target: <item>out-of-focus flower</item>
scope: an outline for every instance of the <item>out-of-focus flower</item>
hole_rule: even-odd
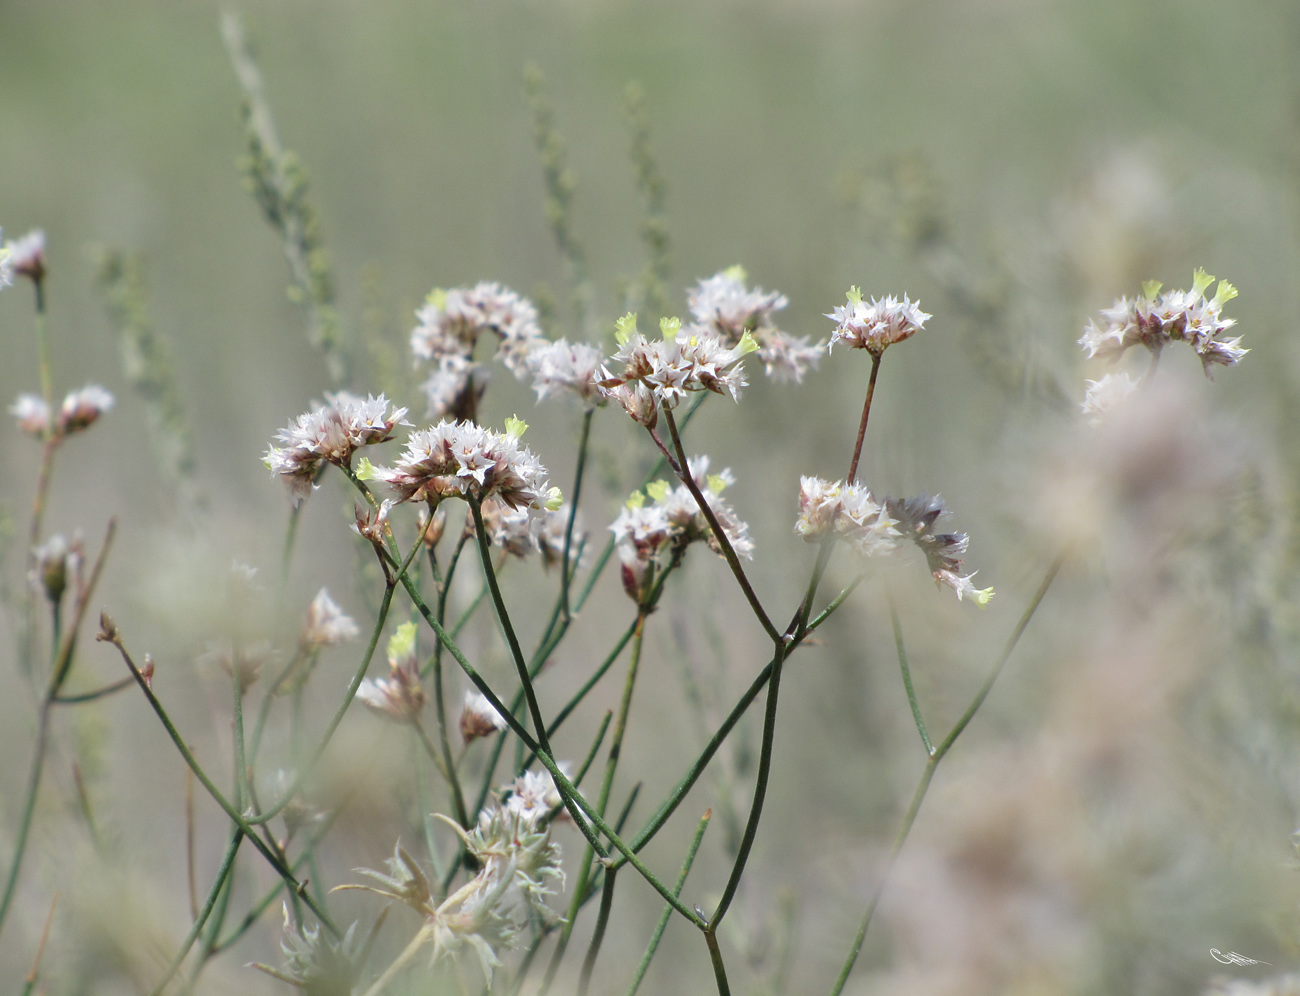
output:
[[[868,489],[859,484],[846,485],[840,481],[833,482],[813,477],[802,477],[799,496],[799,512],[794,531],[808,542],[817,542],[830,534],[847,543],[865,557],[894,552],[900,536],[882,503],[877,502]]]
[[[543,518],[525,508],[515,509],[494,498],[484,502],[481,512],[489,544],[498,547],[512,556],[523,558],[538,551],[538,534]],[[475,525],[472,517],[466,517],[465,532],[470,536],[474,535]]]
[[[904,539],[911,541],[921,549],[936,582],[950,587],[960,599],[968,596],[983,606],[993,596],[993,589],[977,590],[970,582],[972,575],[960,575],[961,561],[968,544],[967,534],[940,534],[933,532],[936,519],[947,513],[939,496],[922,495],[917,498],[876,500],[865,487],[804,476],[801,480],[798,516],[794,530],[808,542],[817,542],[830,535],[848,543],[862,554],[868,556],[893,553]]]
[[[747,275],[743,267],[736,265],[698,282],[697,287],[688,291],[688,304],[695,321],[720,339],[728,347],[738,346],[746,332],[750,334],[759,346],[758,357],[763,361],[766,375],[778,382],[792,380],[799,382],[809,367],[815,368],[821,357],[824,341],[810,346],[806,337],[793,337],[779,330],[773,320],[773,313],[788,306],[788,299],[780,293],[746,288]]]
[[[416,651],[416,626],[412,623],[403,623],[388,641],[387,652],[390,669],[389,677],[363,680],[357,690],[357,698],[370,708],[398,722],[409,722],[417,718],[428,698],[421,684],[419,662]]]
[[[279,970],[256,962],[250,966],[300,989],[308,996],[353,996],[360,985],[363,967],[361,946],[356,935],[356,923],[352,924],[342,938],[337,942],[321,937],[320,927],[299,929],[292,921],[287,904],[283,905],[284,925],[280,946],[285,962]]]
[[[537,310],[527,299],[495,283],[483,282],[472,288],[434,289],[416,315],[418,323],[410,337],[412,351],[418,359],[432,362],[437,367],[423,387],[429,399],[429,417],[467,418],[473,415],[487,380],[486,370],[472,360],[475,346],[481,333],[492,332],[500,338],[497,356],[518,379],[530,374],[530,353],[545,343],[537,319]]]
[[[8,410],[17,420],[21,430],[41,439],[50,431],[50,408],[39,395],[25,393],[20,395]]]
[[[67,395],[61,405],[56,424],[56,431],[67,436],[87,428],[97,420],[100,415],[110,410],[114,404],[114,399],[111,393],[99,385],[91,384]]]
[[[642,398],[613,392],[634,382],[651,392],[656,405],[670,409],[676,407],[689,393],[707,390],[720,394],[729,393],[737,401],[742,388],[747,383],[741,363],[743,356],[760,348],[752,336],[746,332],[735,346],[727,347],[718,338],[694,326],[683,329],[679,319],[661,320],[662,339],[650,341],[636,329],[636,314],[628,314],[618,321],[616,337],[621,347],[610,362],[623,365],[622,372],[616,375],[603,366],[600,385],[638,421],[647,424]]]
[[[866,301],[858,287],[851,287],[847,294],[847,304],[836,308],[825,316],[838,323],[830,342],[830,349],[838,342],[845,342],[852,348],[864,349],[878,356],[890,345],[907,339],[923,328],[930,315],[919,310],[919,302],[913,302],[905,295],[900,301],[892,296]]]
[[[509,947],[520,930],[536,917],[549,926],[560,922],[558,915],[545,904],[549,880],[564,882],[559,846],[551,840],[549,824],[541,825],[535,817],[503,807],[494,807],[483,812],[470,832],[443,818],[458,833],[481,868],[473,879],[436,906],[428,878],[409,854],[398,845],[395,856],[387,861],[388,874],[360,868],[378,885],[346,885],[339,888],[365,890],[405,904],[424,917],[425,923],[394,967],[413,956],[423,945],[432,945],[434,961],[468,947],[474,951],[490,988],[494,970],[502,964],[497,953]]]
[[[459,726],[464,743],[468,744],[476,739],[492,735],[506,728],[508,724],[483,694],[473,690],[466,690],[459,720]]]
[[[267,664],[273,662],[279,655],[268,641],[260,641],[249,644],[237,644],[228,641],[223,643],[210,643],[206,651],[198,657],[198,663],[204,666],[215,665],[230,674],[237,684],[241,695],[258,680]]]
[[[934,527],[940,517],[949,514],[940,496],[923,494],[918,497],[886,500],[886,509],[902,535],[913,542],[924,554],[936,583],[948,586],[955,592],[959,600],[969,596],[980,606],[986,605],[995,592],[992,588],[976,589],[970,581],[975,572],[962,576],[960,572],[969,541],[968,534],[945,534],[935,532]]]
[[[8,286],[12,284],[13,274],[11,257],[12,253],[8,246],[0,241],[0,289]],[[0,237],[4,233],[0,228]]]
[[[311,492],[321,468],[327,463],[349,467],[354,451],[363,446],[391,440],[396,425],[410,425],[403,420],[407,410],[402,408],[391,409],[383,394],[365,399],[345,392],[327,396],[328,404],[296,418],[294,423],[278,433],[276,438],[284,445],[269,447],[263,461],[270,470],[284,480],[295,506]]]
[[[309,606],[299,639],[299,645],[304,651],[309,652],[336,645],[359,634],[359,628],[353,619],[344,613],[323,587]]]
[[[16,240],[4,242],[4,247],[8,252],[8,265],[14,275],[25,277],[36,284],[42,283],[45,273],[45,236],[43,230],[36,229]],[[0,278],[0,285],[6,282]]]
[[[61,534],[54,534],[43,544],[33,550],[32,581],[38,585],[52,604],[60,603],[66,590],[69,578],[79,579],[84,558],[82,543],[79,537],[75,537],[70,544]]]
[[[1086,394],[1081,406],[1082,413],[1094,424],[1098,424],[1106,413],[1121,404],[1135,391],[1139,383],[1126,372],[1107,374],[1095,381],[1088,381]]]
[[[589,410],[605,403],[606,399],[598,384],[602,376],[603,352],[596,347],[584,344],[572,344],[563,339],[539,344],[528,354],[527,361],[533,376],[534,385],[539,401],[563,392],[570,392],[580,399],[584,408]]]
[[[390,485],[400,501],[425,501],[435,505],[446,498],[465,498],[481,502],[493,497],[512,509],[526,509],[539,515],[546,507],[559,507],[559,490],[550,487],[540,461],[517,441],[527,426],[517,420],[507,420],[507,433],[501,434],[469,422],[443,423],[411,434],[404,452],[392,468],[374,467],[373,477]]]
[[[1203,295],[1216,278],[1198,268],[1194,273],[1191,291],[1173,290],[1160,293],[1161,282],[1149,281],[1143,285],[1143,294],[1135,299],[1122,298],[1112,307],[1101,311],[1103,322],[1090,321],[1079,343],[1091,357],[1117,358],[1133,345],[1143,345],[1155,355],[1171,342],[1186,342],[1196,351],[1208,376],[1213,365],[1235,365],[1249,350],[1239,347],[1240,337],[1226,339],[1220,338],[1236,321],[1222,317],[1222,307],[1237,295],[1237,289],[1226,281],[1220,280],[1213,297],[1208,299]]]
[[[693,541],[703,540],[719,555],[722,549],[698,503],[684,483],[674,487],[665,481],[655,481],[646,487],[645,493],[634,493],[610,528],[614,535],[623,569],[625,589],[631,597],[638,598],[651,569],[658,571],[680,556]],[[747,526],[721,496],[722,491],[735,482],[729,468],[719,474],[708,475],[708,456],[697,456],[689,462],[692,476],[738,557],[752,558],[753,546]]]
[[[542,521],[541,527],[537,534],[537,541],[542,557],[543,567],[548,570],[562,562],[564,554],[565,538],[570,512],[570,506],[562,505],[555,509],[548,511]],[[570,557],[577,559],[577,566],[581,566],[584,559],[581,555],[586,538],[586,534],[581,527],[581,515],[575,523],[571,542]],[[571,570],[575,566],[571,561]]]

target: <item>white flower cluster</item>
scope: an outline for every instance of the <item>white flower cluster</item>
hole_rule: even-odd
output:
[[[803,476],[800,487],[799,513],[794,530],[808,542],[818,542],[830,535],[849,544],[861,554],[871,556],[895,552],[903,540],[911,540],[923,553],[935,581],[952,589],[960,600],[968,596],[982,606],[993,596],[993,589],[976,589],[970,581],[974,574],[962,576],[959,569],[969,541],[967,534],[940,534],[933,531],[937,519],[947,513],[939,496],[922,495],[914,498],[877,501],[865,487]]]
[[[572,344],[563,339],[553,342],[539,342],[527,356],[527,364],[534,378],[534,385],[539,401],[563,392],[570,392],[579,398],[585,409],[589,410],[605,403],[605,397],[598,384],[602,376],[603,352],[596,347],[583,344]]]
[[[389,404],[382,394],[362,399],[345,391],[327,396],[328,404],[296,418],[295,422],[279,432],[276,438],[284,445],[269,447],[263,461],[274,475],[279,475],[289,489],[291,498],[296,505],[313,490],[318,473],[327,462],[347,467],[356,448],[390,440],[397,425],[409,425],[404,419],[406,408],[389,410]]]
[[[417,719],[427,700],[427,695],[422,686],[417,648],[416,625],[408,622],[401,625],[390,639],[387,646],[389,673],[388,678],[366,679],[359,684],[356,697],[369,707],[387,718],[400,722],[410,722]]]
[[[738,401],[741,388],[747,383],[741,361],[745,355],[760,348],[747,331],[734,346],[727,347],[719,339],[696,326],[685,327],[675,318],[661,320],[662,339],[651,341],[636,329],[636,314],[628,314],[618,321],[616,335],[620,348],[610,361],[624,366],[617,376],[606,367],[602,368],[600,386],[638,422],[648,426],[656,424],[658,407],[673,409],[690,393],[706,390],[721,394],[728,393]]]
[[[543,341],[536,309],[526,298],[494,282],[482,282],[472,288],[436,289],[429,294],[424,305],[416,314],[418,322],[410,337],[411,348],[417,358],[434,363],[436,368],[423,386],[429,401],[429,417],[462,414],[467,398],[472,398],[470,410],[486,381],[484,369],[473,361],[473,352],[481,333],[492,332],[500,338],[497,356],[518,378],[528,374],[528,358],[531,351]]]
[[[696,500],[684,483],[674,487],[662,480],[646,486],[645,493],[635,492],[610,528],[614,534],[623,570],[624,587],[630,597],[637,598],[644,592],[645,584],[674,559],[679,558],[690,543],[702,539],[716,552],[721,553],[721,548]],[[709,458],[700,455],[691,461],[690,472],[738,556],[751,558],[753,549],[747,526],[721,496],[723,490],[735,482],[729,468],[716,475],[708,475]]]
[[[425,501],[435,505],[446,498],[465,498],[480,502],[493,498],[513,510],[523,510],[536,519],[548,508],[557,508],[561,500],[558,489],[550,487],[542,463],[518,441],[527,425],[515,419],[507,419],[507,431],[504,435],[470,422],[447,422],[410,434],[405,451],[392,468],[372,467],[368,476],[388,483],[400,501]]]
[[[1081,406],[1083,414],[1094,424],[1099,423],[1107,412],[1115,408],[1132,395],[1140,384],[1126,372],[1108,373],[1097,381],[1088,381],[1084,400]]]
[[[24,431],[40,439],[63,437],[86,429],[114,405],[113,395],[101,386],[92,384],[70,393],[63,400],[56,418],[51,420],[50,408],[38,394],[21,394],[8,410],[18,421],[19,427]]]
[[[0,287],[11,281],[11,277],[7,277],[6,271],[10,271],[12,275],[25,277],[39,284],[43,279],[45,272],[45,236],[43,230],[36,229],[18,239],[4,242],[0,255]]]
[[[459,725],[463,742],[467,744],[482,737],[489,736],[506,729],[508,724],[483,693],[472,690],[466,690],[459,719]]]
[[[864,349],[879,357],[890,344],[905,340],[923,328],[924,323],[932,316],[921,311],[917,303],[904,296],[901,301],[891,296],[867,301],[858,287],[851,287],[847,294],[847,304],[836,308],[825,316],[838,323],[830,342],[830,349],[838,342],[845,342],[852,348]]]
[[[1196,351],[1208,376],[1213,365],[1234,366],[1249,350],[1239,347],[1240,337],[1225,339],[1219,337],[1236,323],[1222,316],[1222,307],[1237,295],[1237,289],[1226,281],[1220,281],[1212,298],[1205,298],[1205,292],[1216,278],[1197,268],[1190,291],[1174,290],[1160,293],[1161,283],[1152,280],[1143,285],[1143,295],[1132,300],[1121,298],[1112,308],[1101,310],[1102,324],[1091,320],[1079,342],[1091,357],[1117,358],[1131,347],[1139,344],[1156,354],[1170,342],[1186,342]]]
[[[787,307],[788,299],[780,293],[746,288],[746,271],[738,264],[699,282],[697,287],[688,291],[688,305],[698,326],[708,330],[728,347],[738,345],[747,331],[759,345],[758,356],[763,361],[766,375],[779,382],[792,380],[799,383],[809,367],[815,368],[821,358],[824,341],[810,346],[806,337],[793,337],[779,330],[773,320],[773,313]]]
[[[326,589],[322,588],[309,606],[299,638],[299,647],[309,653],[325,647],[336,646],[345,640],[355,638],[359,633],[359,628],[353,619],[347,615],[331,597]]]

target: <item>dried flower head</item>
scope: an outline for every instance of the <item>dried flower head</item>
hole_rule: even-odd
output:
[[[388,484],[395,492],[399,501],[425,501],[435,505],[447,498],[462,498],[481,502],[493,497],[512,509],[526,509],[538,515],[547,507],[559,507],[559,490],[549,487],[545,469],[530,451],[519,445],[519,439],[528,426],[517,419],[509,419],[504,435],[469,422],[443,423],[411,434],[404,452],[392,468],[372,467],[371,476]]]
[[[362,446],[385,442],[392,438],[396,425],[409,425],[404,419],[406,408],[391,409],[383,394],[365,399],[345,392],[327,396],[328,404],[298,417],[275,437],[284,445],[269,447],[263,461],[274,475],[279,475],[289,489],[295,506],[314,489],[316,479],[326,463],[342,466],[350,466],[353,453]]]
[[[362,950],[356,935],[356,923],[352,924],[342,938],[336,942],[326,937],[322,939],[320,927],[299,929],[291,920],[287,903],[283,907],[283,938],[280,944],[285,963],[278,969],[255,962],[249,966],[300,989],[309,996],[354,996],[362,976]]]
[[[308,652],[335,645],[359,635],[359,628],[353,619],[345,614],[331,597],[326,589],[322,588],[309,606],[299,638],[299,647]]]
[[[204,653],[200,655],[197,662],[202,666],[215,665],[228,673],[237,684],[241,695],[259,679],[267,664],[274,662],[279,655],[268,641],[259,641],[249,644],[237,644],[231,641],[209,643]]]
[[[1098,380],[1087,382],[1087,390],[1080,409],[1093,425],[1099,423],[1107,412],[1123,403],[1137,388],[1140,383],[1125,372],[1107,374]]]
[[[51,430],[49,405],[38,395],[26,393],[20,395],[8,410],[18,421],[21,430],[43,440]]]
[[[793,337],[779,330],[773,320],[773,314],[789,305],[787,298],[780,293],[746,288],[747,275],[743,267],[736,265],[700,281],[696,287],[687,293],[689,307],[696,322],[721,340],[724,345],[734,348],[748,332],[759,345],[758,356],[764,364],[766,375],[775,380],[800,382],[807,369],[818,365],[825,341],[809,346],[807,337]]]
[[[356,695],[365,705],[398,722],[409,722],[417,718],[427,700],[427,696],[422,686],[416,646],[417,631],[414,624],[408,622],[399,626],[388,642],[387,653],[390,669],[388,678],[362,680]]]
[[[572,344],[563,339],[553,342],[541,342],[530,351],[527,360],[539,401],[567,391],[579,398],[585,409],[590,410],[605,403],[606,398],[599,385],[604,354],[596,347],[584,344]]]
[[[35,229],[18,239],[5,242],[4,247],[8,254],[8,264],[14,275],[25,277],[36,284],[42,283],[45,273],[45,236],[43,230]]]
[[[466,690],[459,720],[459,726],[463,742],[467,744],[478,738],[490,736],[505,729],[508,725],[505,719],[500,715],[483,694],[473,690]]]
[[[846,485],[841,481],[832,482],[814,477],[802,477],[799,496],[799,513],[794,530],[808,542],[818,542],[830,534],[847,543],[865,557],[894,552],[900,537],[883,505],[877,501],[866,487],[856,484]]]
[[[914,498],[886,500],[886,507],[900,533],[915,544],[923,552],[936,583],[948,586],[955,592],[959,600],[969,596],[980,606],[985,606],[994,594],[994,589],[976,589],[970,581],[976,572],[963,576],[959,573],[969,541],[968,534],[949,534],[937,533],[934,528],[938,519],[948,513],[940,496],[923,494]]]
[[[614,535],[623,569],[625,591],[635,599],[644,591],[644,582],[683,553],[692,542],[702,540],[721,555],[721,547],[691,491],[683,483],[675,487],[662,480],[647,485],[644,493],[634,492],[610,528]],[[697,456],[689,462],[692,476],[738,556],[752,558],[753,546],[747,527],[720,494],[735,481],[729,469],[713,475],[708,474],[708,456]]]
[[[33,550],[31,579],[44,593],[49,602],[56,605],[61,602],[70,578],[79,580],[84,557],[81,538],[75,536],[70,544],[61,534],[54,534],[43,544]]]
[[[87,428],[97,420],[100,415],[110,410],[114,404],[114,399],[111,393],[99,385],[91,384],[67,395],[63,401],[56,421],[55,432],[64,435],[69,435]]]
[[[741,362],[744,356],[760,348],[752,335],[745,333],[737,344],[729,347],[699,326],[683,327],[676,318],[661,320],[662,339],[651,341],[636,330],[636,314],[628,314],[617,323],[616,337],[621,347],[610,362],[622,364],[622,372],[616,375],[604,366],[600,385],[638,421],[647,425],[643,397],[615,391],[634,382],[651,392],[656,406],[673,409],[690,393],[706,390],[721,394],[729,392],[735,401],[746,382]]]
[[[923,312],[905,295],[901,301],[891,296],[868,301],[864,299],[859,288],[851,287],[847,294],[847,304],[826,315],[838,324],[830,342],[830,349],[838,342],[845,342],[852,348],[865,349],[878,357],[890,345],[907,339],[923,328],[924,324],[931,316]]]
[[[545,342],[538,324],[536,308],[527,299],[495,283],[483,282],[472,288],[434,289],[416,315],[418,323],[409,339],[416,358],[434,363],[435,370],[423,386],[429,401],[429,417],[472,418],[487,381],[487,370],[472,360],[477,341],[484,332],[492,332],[501,340],[496,355],[515,376],[523,379],[530,371],[530,353]]]
[[[1194,272],[1191,291],[1176,290],[1160,293],[1161,282],[1149,281],[1143,285],[1143,294],[1135,299],[1122,298],[1111,308],[1101,310],[1102,322],[1090,321],[1079,343],[1091,357],[1117,358],[1133,345],[1143,345],[1155,355],[1171,342],[1186,342],[1197,352],[1207,377],[1213,365],[1234,365],[1249,351],[1239,346],[1240,337],[1225,339],[1220,337],[1236,322],[1221,315],[1223,306],[1238,295],[1236,288],[1226,281],[1220,280],[1212,298],[1205,298],[1205,292],[1216,279],[1200,268]]]

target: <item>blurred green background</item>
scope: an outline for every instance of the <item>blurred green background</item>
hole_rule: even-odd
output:
[[[957,715],[1065,536],[1081,543],[1010,672],[939,780],[849,992],[860,993],[1200,993],[1217,971],[1209,946],[1300,968],[1300,916],[1288,837],[1297,821],[1296,496],[1299,355],[1294,339],[1300,176],[1300,6],[1289,2],[1095,2],[521,3],[280,2],[241,3],[283,142],[304,162],[350,334],[389,345],[396,365],[362,360],[355,389],[412,388],[404,357],[414,310],[430,289],[491,280],[559,302],[547,331],[574,338],[523,86],[524,65],[539,67],[577,179],[573,224],[591,262],[595,329],[608,342],[620,285],[645,265],[623,90],[637,80],[667,192],[672,308],[685,311],[683,289],[733,263],[791,298],[781,328],[822,339],[847,286],[919,298],[933,322],[886,360],[862,476],[882,494],[942,491],[972,539],[970,562],[1000,594],[986,614],[933,591],[916,563],[880,568],[785,693],[778,768],[735,949],[740,991],[826,992],[921,763],[894,664],[885,594],[897,599],[939,727]],[[212,3],[0,2],[0,224],[9,238],[44,227],[56,393],[97,381],[118,395],[118,409],[62,454],[47,528],[97,539],[111,514],[122,530],[101,597],[133,642],[173,669],[177,712],[216,759],[224,729],[219,683],[187,666],[226,617],[217,589],[231,557],[275,573],[288,504],[259,461],[272,435],[331,386],[291,301],[281,247],[241,185],[239,97]],[[132,693],[65,722],[16,918],[0,943],[0,975],[24,973],[52,890],[65,894],[50,992],[136,992],[179,939],[184,903],[180,765]],[[841,475],[866,380],[865,358],[836,353],[801,390],[755,381],[738,407],[717,399],[693,429],[692,448],[737,471],[734,504],[755,530],[760,591],[783,606],[797,597],[812,558],[790,533],[799,474]],[[1178,389],[1131,430],[1091,437],[1072,424],[1089,368],[1075,344],[1088,317],[1151,277],[1184,288],[1195,265],[1234,282],[1242,295],[1228,307],[1252,354],[1208,384],[1191,356],[1170,355],[1161,372]],[[727,704],[755,671],[762,644],[717,564],[696,553],[683,594],[661,613],[656,680],[643,684],[627,757],[650,794],[676,777],[699,736],[674,673],[685,660]],[[113,329],[93,285],[96,246],[141,252],[153,326],[172,344],[205,511],[183,508],[152,457],[143,404],[123,381]],[[309,502],[291,591],[299,607],[324,583],[368,626],[341,490]],[[585,524],[598,538],[652,453],[619,412],[597,421],[598,474]],[[7,856],[34,725],[28,687],[7,667],[0,679],[0,857]],[[561,484],[571,477],[573,411],[531,408],[530,393],[498,370],[486,409],[496,424],[517,410],[536,425],[528,440]],[[37,389],[29,286],[0,293],[0,398]],[[0,435],[10,542],[5,583],[17,588],[38,447],[15,430]],[[628,875],[597,986],[620,992],[659,904]],[[72,758],[97,758],[96,798],[118,837],[116,863],[87,856],[67,773]],[[710,991],[704,947],[678,923],[646,986],[656,992]],[[275,956],[271,924],[202,981],[212,992],[284,990],[238,965]],[[394,830],[377,816],[326,857],[332,883],[391,852]],[[652,860],[674,869],[693,819],[723,790],[702,786]],[[763,960],[780,938],[780,891],[795,897],[794,955],[787,973]],[[116,942],[90,912],[163,924]],[[699,903],[726,879],[720,839],[699,879]],[[86,637],[86,666],[108,680],[121,665]],[[376,752],[376,725],[358,716],[347,749]],[[594,634],[575,637],[581,662],[605,644]],[[627,613],[615,581],[599,612]],[[329,673],[340,682],[354,664],[342,653]],[[140,890],[106,884],[109,865]],[[553,702],[580,679],[556,675]],[[753,772],[739,759],[741,808]],[[297,616],[266,623],[292,638]],[[510,578],[526,603],[532,574]]]

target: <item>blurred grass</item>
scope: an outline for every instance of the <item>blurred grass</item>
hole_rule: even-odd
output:
[[[1075,342],[1087,316],[1150,276],[1181,287],[1198,264],[1242,289],[1229,309],[1254,352],[1237,368],[1187,388],[1220,432],[1213,444],[1257,471],[1273,525],[1243,539],[1222,522],[1191,531],[1225,549],[1149,595],[1150,619],[1118,623],[1101,578],[1065,577],[1037,636],[973,730],[969,769],[959,748],[931,815],[971,808],[970,823],[929,824],[935,864],[912,869],[923,910],[936,866],[986,872],[984,851],[960,852],[969,826],[1034,867],[1008,877],[1034,895],[1068,892],[1064,949],[1006,930],[1011,956],[1073,965],[1066,982],[1027,973],[1010,992],[1191,992],[1213,968],[1203,950],[1260,940],[1260,917],[1282,905],[1260,882],[1296,817],[1293,754],[1296,633],[1281,616],[1295,550],[1265,573],[1270,544],[1295,532],[1297,349],[1290,334],[1296,307],[1300,13],[1292,3],[1133,2],[627,3],[264,3],[242,4],[283,140],[304,162],[349,321],[388,329],[400,357],[414,308],[430,288],[496,279],[528,294],[542,281],[564,302],[522,87],[524,63],[539,65],[578,179],[574,224],[591,258],[600,318],[613,319],[613,283],[640,272],[639,211],[620,108],[625,83],[639,80],[666,191],[674,269],[669,302],[684,309],[681,288],[734,262],[792,300],[781,327],[820,338],[850,282],[873,294],[908,292],[936,316],[928,330],[886,360],[863,476],[882,492],[942,491],[972,534],[971,562],[1001,593],[985,616],[937,598],[912,563],[882,570],[853,616],[834,624],[786,694],[776,781],[782,802],[759,838],[753,902],[792,882],[801,892],[800,965],[823,991],[875,866],[866,840],[886,840],[918,765],[883,619],[883,584],[898,592],[916,642],[919,690],[940,714],[955,715],[1036,581],[1045,538],[1040,463],[1072,446],[1065,412],[1010,390],[980,366],[977,332],[1081,396],[1083,367]],[[258,460],[268,439],[329,383],[290,302],[281,251],[239,183],[238,91],[219,39],[217,4],[0,2],[0,221],[9,237],[45,227],[57,390],[100,381],[119,394],[119,409],[67,451],[56,475],[50,528],[97,536],[110,512],[123,522],[105,590],[120,622],[175,670],[222,616],[192,579],[215,584],[232,555],[274,572],[286,503]],[[837,355],[803,391],[753,384],[741,406],[711,405],[691,444],[738,472],[734,500],[759,537],[759,555],[799,564],[807,552],[788,534],[798,473],[841,474],[867,364]],[[1062,770],[1043,715],[1085,741],[1092,721],[1057,715],[1074,696],[1106,704],[1102,690],[1127,687],[1105,664],[1130,637],[1146,662],[1193,657],[1171,677],[1152,664],[1168,715],[1196,720],[1158,760],[1154,811],[1132,790],[1125,751],[1078,749],[1103,801],[1078,802],[1082,829],[1048,818],[1018,838],[977,804],[1024,779],[1047,809]],[[153,326],[170,340],[195,437],[197,476],[214,509],[204,532],[179,521],[147,448],[144,406],[126,390],[86,248],[117,244],[144,254]],[[872,162],[912,155],[934,175],[947,243],[979,280],[1005,289],[1006,309],[986,328],[946,298],[932,271],[841,196]],[[178,767],[126,698],[108,705],[103,805],[119,814],[148,811],[159,839],[178,839]],[[308,503],[294,592],[303,602],[324,582],[346,594],[353,549],[339,525],[339,491]],[[1178,849],[1174,831],[1202,791],[1208,839],[1249,837],[1245,855],[1186,848],[1241,872],[1198,876],[1123,848]],[[27,286],[0,294],[0,397],[36,386]],[[857,992],[907,991],[910,965],[940,962],[900,899],[894,936],[911,940],[891,963],[883,927]],[[660,690],[638,702],[627,755],[644,756],[693,733],[665,666]],[[0,819],[10,826],[29,739],[30,711],[6,669]],[[37,447],[13,431],[0,435],[9,515],[24,522]],[[567,489],[570,414],[542,408],[529,441]],[[700,946],[682,939],[680,963],[652,968],[650,983],[665,993],[707,977]],[[597,454],[623,469],[644,451],[631,426],[609,417],[597,430]],[[693,563],[691,594],[662,614],[686,632],[718,564]],[[175,851],[162,848],[147,877],[175,905],[183,872]],[[753,634],[725,632],[732,688],[753,672]],[[371,854],[330,856],[338,872],[385,857],[387,828],[352,828]],[[222,732],[190,676],[177,675],[214,758]],[[5,979],[24,971],[34,927],[5,936],[0,961]],[[499,375],[488,397],[497,422],[529,397]],[[759,589],[788,603],[799,582],[772,569]],[[601,539],[616,493],[592,504],[586,525]],[[139,756],[166,757],[158,784],[140,785]],[[609,949],[610,965],[635,956],[643,931]],[[49,857],[28,879],[58,881],[63,873]],[[698,668],[723,667],[692,634]],[[737,600],[723,592],[716,617],[740,618]],[[1194,620],[1169,612],[1184,599],[1207,610]],[[652,856],[675,862],[684,829]],[[40,818],[77,841],[60,810]],[[666,783],[681,760],[640,774]],[[1185,909],[1189,923],[1138,927]],[[113,678],[112,662],[88,647],[87,660]],[[1129,493],[1118,507],[1140,520],[1141,502]],[[1164,975],[1139,968],[1159,950]],[[1127,947],[1110,961],[1089,945]],[[664,633],[659,657],[683,653]],[[926,974],[927,992],[955,982]]]

